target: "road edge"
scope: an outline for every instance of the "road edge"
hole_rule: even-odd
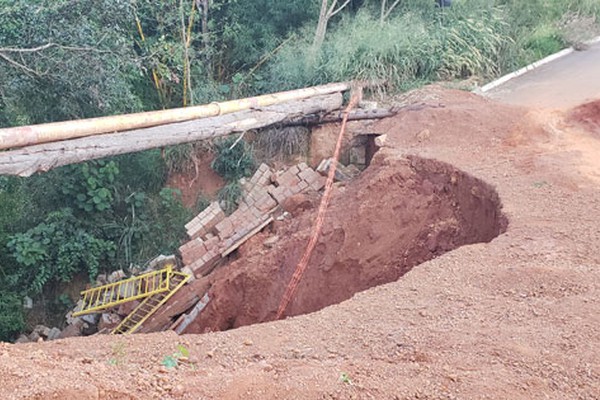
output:
[[[559,59],[576,51],[573,47],[569,47],[526,66],[518,70],[503,76],[481,87],[476,88],[473,92],[479,94],[483,94],[513,79],[521,76],[544,65]],[[600,36],[597,37],[583,43],[589,46],[600,43]]]

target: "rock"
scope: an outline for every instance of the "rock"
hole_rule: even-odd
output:
[[[334,179],[339,182],[349,181],[361,172],[355,167],[347,167],[337,161],[337,164]],[[329,158],[327,159],[323,159],[315,171],[319,172],[322,176],[327,176],[331,167],[333,162],[333,158]]]
[[[105,285],[108,283],[107,276],[106,274],[99,274],[96,279],[96,283],[98,286]]]
[[[181,272],[190,276],[190,277],[188,280],[188,284],[193,282],[196,278],[193,271],[192,270],[189,266],[187,266],[183,268],[182,267]]]
[[[68,325],[69,324],[71,324],[70,320],[76,318],[71,315],[75,312],[82,310],[84,306],[83,300],[81,299],[79,299],[76,304],[76,305],[73,309],[73,310],[68,313],[67,313],[66,317]],[[75,317],[77,318],[79,318],[80,317]]]
[[[119,270],[112,272],[108,277],[108,283],[113,283],[123,279],[127,276],[126,275],[123,270]]]
[[[159,255],[159,256],[150,261],[149,266],[148,268],[152,270],[159,270],[164,268],[168,265],[173,265],[173,266],[177,265],[177,261],[175,255],[171,255],[167,256],[163,255]]]
[[[88,336],[94,334],[98,332],[98,329],[96,324],[91,325],[91,324],[84,323],[82,327],[81,332],[83,336]]]
[[[110,330],[114,329],[121,321],[121,317],[118,314],[114,313],[103,313],[99,321],[98,326],[98,330],[101,331],[105,329]]]
[[[79,319],[73,323],[69,325],[59,334],[58,339],[62,338],[73,337],[82,336],[82,333],[83,327],[85,323],[80,319]]]
[[[31,342],[30,338],[23,334],[21,334],[15,341],[15,343],[27,343]]]
[[[90,325],[96,325],[98,322],[100,318],[100,314],[96,313],[91,313],[93,314],[86,314],[81,316],[80,318],[86,323]]]
[[[272,236],[264,241],[263,244],[265,247],[270,248],[274,247],[274,246],[279,240],[279,236],[275,235],[276,236]]]
[[[245,339],[243,343],[246,346],[251,346],[253,345],[253,341],[249,339]]]
[[[129,301],[131,302],[124,303],[120,305],[117,311],[117,314],[124,317],[130,314],[140,303],[139,301]]]
[[[84,322],[81,319],[81,317],[74,317],[73,315],[73,311],[69,311],[65,317],[65,318],[67,321],[67,325],[71,325],[80,324]]]
[[[55,327],[53,327],[50,331],[46,338],[49,340],[54,340],[59,338],[61,333],[61,330]]]
[[[41,336],[45,338],[46,338],[49,336],[51,329],[43,325],[36,325],[33,331],[36,332]]]
[[[36,342],[42,337],[35,331],[33,331],[28,337],[31,342]]]
[[[374,140],[375,144],[378,147],[384,147],[387,140],[387,134],[377,136]]]

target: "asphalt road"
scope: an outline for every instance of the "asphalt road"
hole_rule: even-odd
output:
[[[600,42],[583,51],[577,51],[540,67],[510,81],[486,93],[488,97],[507,103],[532,107],[563,109],[572,107],[585,102],[600,98]]]

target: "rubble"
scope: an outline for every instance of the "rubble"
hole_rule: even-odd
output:
[[[102,331],[106,329],[106,330],[111,331],[121,322],[122,318],[117,313],[111,312],[102,313],[98,323],[98,331]]]
[[[114,283],[121,280],[125,278],[126,276],[125,272],[122,270],[116,270],[118,271],[113,271],[108,277],[107,281],[109,282],[107,283]]]
[[[265,164],[261,164],[251,179],[242,179],[240,183],[242,187],[242,198],[238,207],[231,215],[227,216],[218,202],[214,202],[185,225],[189,240],[180,247],[179,251],[183,265],[181,271],[192,277],[187,284],[182,288],[162,307],[147,320],[139,331],[146,332],[166,329],[170,327],[180,333],[184,332],[187,326],[195,320],[210,300],[208,296],[209,282],[206,277],[219,265],[221,260],[276,219],[281,220],[291,215],[283,204],[289,199],[296,205],[301,208],[306,201],[298,198],[294,202],[292,198],[306,192],[319,192],[325,185],[326,177],[311,168],[304,162],[276,172]],[[67,314],[67,326],[63,332],[48,329],[41,334],[37,332],[27,340],[35,341],[40,338],[77,336],[88,333],[99,332],[110,332],[139,305],[139,301],[132,301],[101,313],[89,314],[74,318],[71,313]],[[145,272],[162,269],[167,265],[178,265],[175,255],[161,255],[150,261]],[[127,277],[123,269],[98,276],[96,286],[117,282]],[[280,237],[274,236],[264,241],[264,246],[268,248],[275,246]],[[75,309],[80,309],[82,304],[80,299]],[[173,318],[179,317],[173,324]],[[278,215],[273,214],[279,209]]]
[[[150,262],[147,269],[148,272],[154,270],[159,270],[164,268],[169,265],[176,265],[177,263],[176,256],[174,255],[170,255],[166,256],[161,254],[152,260]]]
[[[345,182],[351,180],[360,174],[360,170],[353,165],[345,166],[337,161],[337,165],[334,180],[340,182]],[[333,160],[332,158],[328,158],[321,161],[319,165],[316,170],[318,172],[324,176],[327,176]]]
[[[51,328],[43,325],[36,325],[33,330],[29,335],[30,336],[21,335],[18,340],[20,340],[19,343],[24,343],[28,341],[33,342],[38,342],[48,340],[54,340],[59,338],[61,334],[61,330],[55,327]]]

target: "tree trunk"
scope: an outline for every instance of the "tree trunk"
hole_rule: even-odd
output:
[[[313,43],[313,52],[316,54],[321,47],[324,41],[325,36],[328,22],[329,19],[328,12],[329,7],[328,0],[322,0],[320,12],[317,27]]]
[[[19,150],[0,152],[0,174],[28,176],[38,171],[46,171],[60,166],[127,153],[137,152],[150,149],[203,140],[264,127],[296,118],[300,115],[331,112],[340,108],[343,102],[342,95],[338,93],[323,95],[260,108],[254,108],[224,115],[185,122],[123,132],[76,139],[27,147]]]
[[[19,127],[0,129],[0,149],[6,149],[44,143],[122,131],[149,127],[227,114],[256,107],[264,107],[289,101],[309,98],[315,96],[341,92],[350,89],[350,83],[337,83],[277,93],[242,99],[191,107],[141,113],[53,123]]]

